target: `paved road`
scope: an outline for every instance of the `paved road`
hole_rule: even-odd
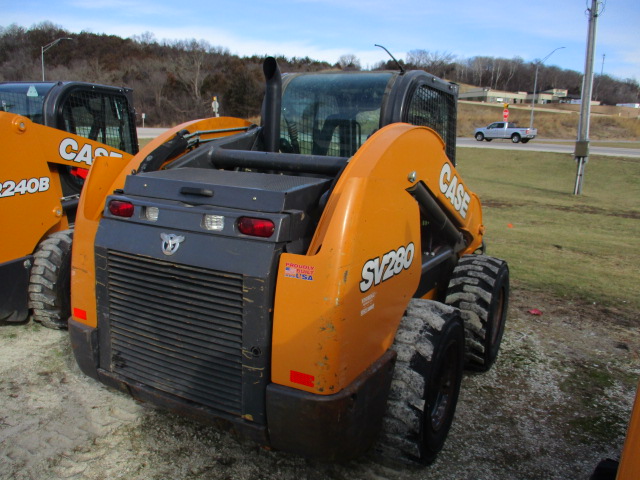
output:
[[[472,138],[457,137],[457,147],[465,147],[488,148],[508,150],[520,150],[545,152],[573,154],[574,150],[575,144],[566,144],[567,140],[553,140],[549,139],[533,140],[526,144],[519,143],[514,145],[510,140],[494,140],[491,142],[479,142]],[[622,148],[602,146],[596,146],[590,145],[590,155],[617,156],[631,158],[640,158],[640,149],[636,148]]]
[[[566,144],[569,140],[542,139],[530,141],[526,144],[519,143],[514,145],[510,140],[495,140],[491,142],[478,142],[473,138],[457,137],[457,147],[493,148],[493,149],[534,151],[573,154],[574,150],[574,143]],[[632,158],[640,158],[640,149],[636,148],[618,148],[602,146],[590,146],[590,155],[618,156]],[[138,138],[154,138],[167,130],[166,128],[138,128]]]
[[[168,128],[151,128],[145,127],[143,128],[139,127],[141,128],[137,128],[138,138],[154,138],[165,132]]]

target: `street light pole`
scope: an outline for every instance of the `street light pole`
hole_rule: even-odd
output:
[[[532,98],[531,114],[530,119],[530,128],[533,129],[534,117],[534,111],[536,100],[537,80],[538,76],[538,72],[539,66],[543,64],[554,52],[565,47],[559,47],[551,51],[542,61],[538,62],[537,61],[534,80],[534,86]]]
[[[44,46],[41,46],[41,55],[42,77],[42,81],[45,81],[45,75],[44,58],[44,54],[47,50],[51,48],[63,40],[74,40],[71,38],[63,37],[65,38],[59,38],[48,44]]]
[[[589,19],[588,27],[587,48],[585,62],[585,71],[582,84],[580,117],[578,128],[578,137],[576,142],[574,155],[577,165],[577,170],[574,188],[574,195],[579,195],[582,193],[585,171],[589,158],[589,126],[594,74],[593,74],[597,25],[597,20],[605,5],[599,0],[592,0],[591,7],[587,12]]]

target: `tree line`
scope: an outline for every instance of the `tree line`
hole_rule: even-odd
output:
[[[149,32],[126,39],[115,36],[85,32],[72,33],[48,21],[27,29],[15,24],[0,28],[0,81],[33,81],[41,79],[41,48],[59,38],[71,38],[47,50],[44,57],[46,80],[72,80],[130,87],[134,89],[135,106],[138,114],[145,113],[147,125],[174,125],[188,120],[210,116],[212,97],[217,96],[220,105],[219,114],[249,118],[259,116],[264,89],[261,56],[241,57],[231,54],[227,48],[210,44],[202,40],[158,40]],[[501,90],[532,92],[536,62],[525,62],[520,58],[507,59],[478,56],[466,59],[458,58],[449,53],[415,49],[397,62],[406,69],[422,69],[450,81]],[[608,104],[640,102],[640,86],[635,79],[620,80],[606,75],[597,75],[594,84],[594,99]],[[306,72],[332,69],[347,70],[362,70],[361,62],[354,54],[345,54],[334,64],[305,57],[277,57],[282,72]],[[553,88],[567,89],[570,95],[580,95],[582,73],[541,64],[538,69],[538,92]],[[373,70],[398,69],[398,64],[391,59],[373,66]]]

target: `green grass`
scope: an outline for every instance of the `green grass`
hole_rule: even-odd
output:
[[[640,142],[624,141],[625,142],[605,141],[590,141],[590,146],[606,147],[615,148],[619,148],[640,149]],[[575,145],[576,141],[570,141],[554,141],[553,143],[557,145]],[[541,141],[544,142],[544,140]]]
[[[458,166],[466,182],[482,199],[484,222],[487,227],[486,240],[489,254],[506,259],[510,265],[512,277],[522,285],[570,298],[621,308],[636,319],[640,306],[640,297],[636,294],[640,281],[640,179],[640,161],[625,158],[592,156],[587,164],[583,195],[573,196],[576,168],[573,157],[561,154],[491,150],[468,148],[458,150]]]

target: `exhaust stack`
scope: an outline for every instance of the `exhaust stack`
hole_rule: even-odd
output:
[[[281,73],[275,58],[271,57],[267,57],[264,62],[263,67],[266,83],[265,99],[262,123],[263,125],[263,139],[266,152],[279,152],[281,108],[282,82]]]

